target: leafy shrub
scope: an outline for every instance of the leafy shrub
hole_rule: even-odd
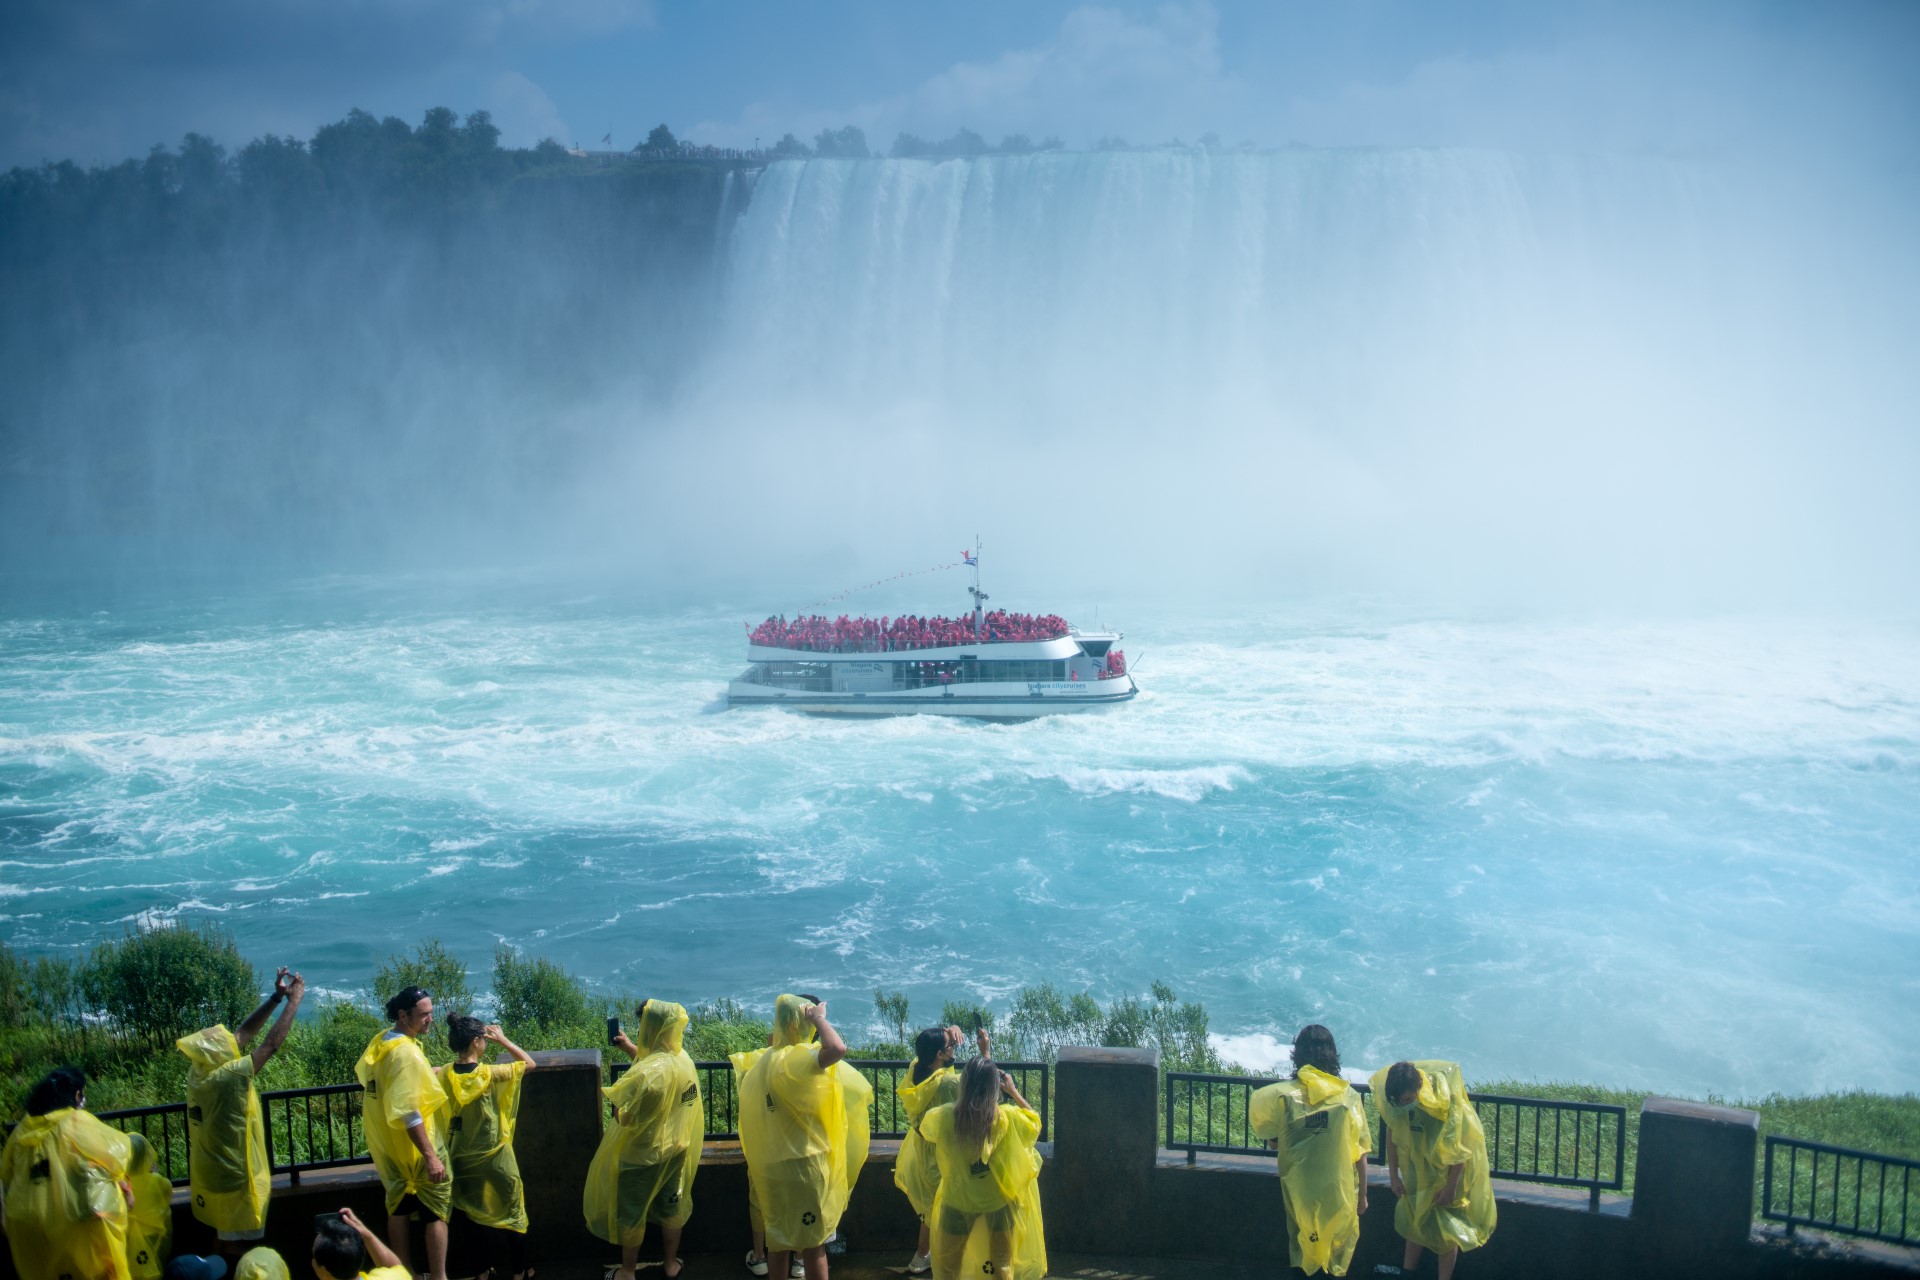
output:
[[[380,1016],[346,1001],[329,1001],[289,1042],[282,1052],[293,1051],[289,1065],[296,1061],[307,1085],[345,1084],[355,1081],[354,1066],[370,1041],[387,1025]]]
[[[563,1028],[590,1026],[594,1018],[594,1007],[581,983],[552,961],[540,957],[526,958],[504,944],[495,949],[493,984],[498,1020],[511,1036],[529,1029],[544,1033]]]
[[[121,1028],[154,1048],[169,1047],[178,1036],[218,1021],[236,1025],[252,1008],[260,995],[252,965],[240,954],[231,933],[212,924],[197,926],[172,925],[134,930],[123,939],[95,945],[80,975],[80,987],[89,1003],[105,1012]],[[50,986],[60,980],[50,969],[46,976]]]
[[[731,999],[723,999],[695,1006],[690,1012],[690,1022],[685,1038],[684,1048],[695,1060],[723,1060],[733,1053],[766,1047],[771,1031],[771,1022],[752,1016],[741,1004]]]
[[[468,985],[466,965],[438,939],[428,939],[417,944],[411,955],[393,954],[377,967],[373,976],[373,990],[376,1002],[383,1006],[386,1000],[408,986],[417,986],[428,992],[440,1019],[456,1013],[470,1013],[474,998]]]
[[[1105,1043],[1106,1017],[1092,996],[1086,991],[1068,996],[1048,981],[1037,987],[1024,987],[1016,994],[1008,1024],[1013,1047],[1021,1056],[1053,1061],[1062,1045]]]

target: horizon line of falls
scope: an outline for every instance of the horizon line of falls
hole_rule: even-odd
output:
[[[1185,574],[1197,549],[1224,571],[1318,562],[1330,581],[1350,584],[1384,543],[1436,571],[1438,559],[1484,557],[1522,532],[1563,553],[1605,507],[1642,551],[1671,540],[1670,499],[1711,504],[1698,470],[1729,430],[1725,326],[1737,322],[1740,279],[1717,176],[1667,161],[1426,150],[1306,150],[1224,155],[1168,150],[962,159],[776,162],[759,176],[729,242],[712,369],[683,403],[713,451],[679,442],[677,460],[717,469],[762,502],[731,514],[757,545],[792,555],[793,492],[851,497],[832,564],[886,566],[887,557],[861,558],[876,535],[971,533],[979,511],[1007,541],[1038,552],[1068,519],[1087,529],[1124,513],[1130,557]],[[1547,551],[1521,577],[1556,572]]]

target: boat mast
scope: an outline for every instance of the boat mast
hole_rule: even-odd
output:
[[[984,602],[990,597],[980,589],[980,570],[981,540],[976,532],[975,545],[971,559],[973,574],[973,583],[968,589],[974,601],[973,614],[973,629],[976,642],[980,642],[982,637]]]

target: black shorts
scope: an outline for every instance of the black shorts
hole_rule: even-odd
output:
[[[445,1221],[425,1206],[412,1192],[405,1193],[389,1216],[400,1216],[414,1219],[423,1214],[431,1220]]]
[[[1014,1224],[1013,1206],[1009,1203],[992,1210],[981,1213],[964,1213],[950,1207],[942,1207],[939,1214],[939,1229],[945,1234],[955,1236],[965,1236],[971,1233],[974,1222],[984,1216],[989,1232],[998,1234],[1012,1232]]]

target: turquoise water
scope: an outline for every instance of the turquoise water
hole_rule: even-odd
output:
[[[905,988],[922,1016],[951,994],[998,1000],[1042,978],[1107,997],[1162,979],[1207,1004],[1230,1052],[1259,1065],[1265,1042],[1310,1019],[1333,1025],[1356,1066],[1411,1054],[1461,1058],[1475,1074],[1587,1079],[1691,1092],[1821,1088],[1913,1089],[1920,1078],[1920,867],[1920,635],[1910,626],[1761,621],[1547,624],[1326,608],[1216,617],[1138,607],[1121,619],[1145,694],[1115,714],[998,726],[919,717],[860,724],[721,708],[722,683],[743,665],[742,608],[659,611],[611,597],[425,600],[405,584],[332,584],[254,601],[0,620],[0,929],[14,947],[58,952],[150,919],[219,919],[259,964],[293,963],[324,991],[363,991],[377,956],[424,936],[444,937],[480,971],[500,938],[610,984],[687,1000],[814,989],[859,1029],[876,985]]]

